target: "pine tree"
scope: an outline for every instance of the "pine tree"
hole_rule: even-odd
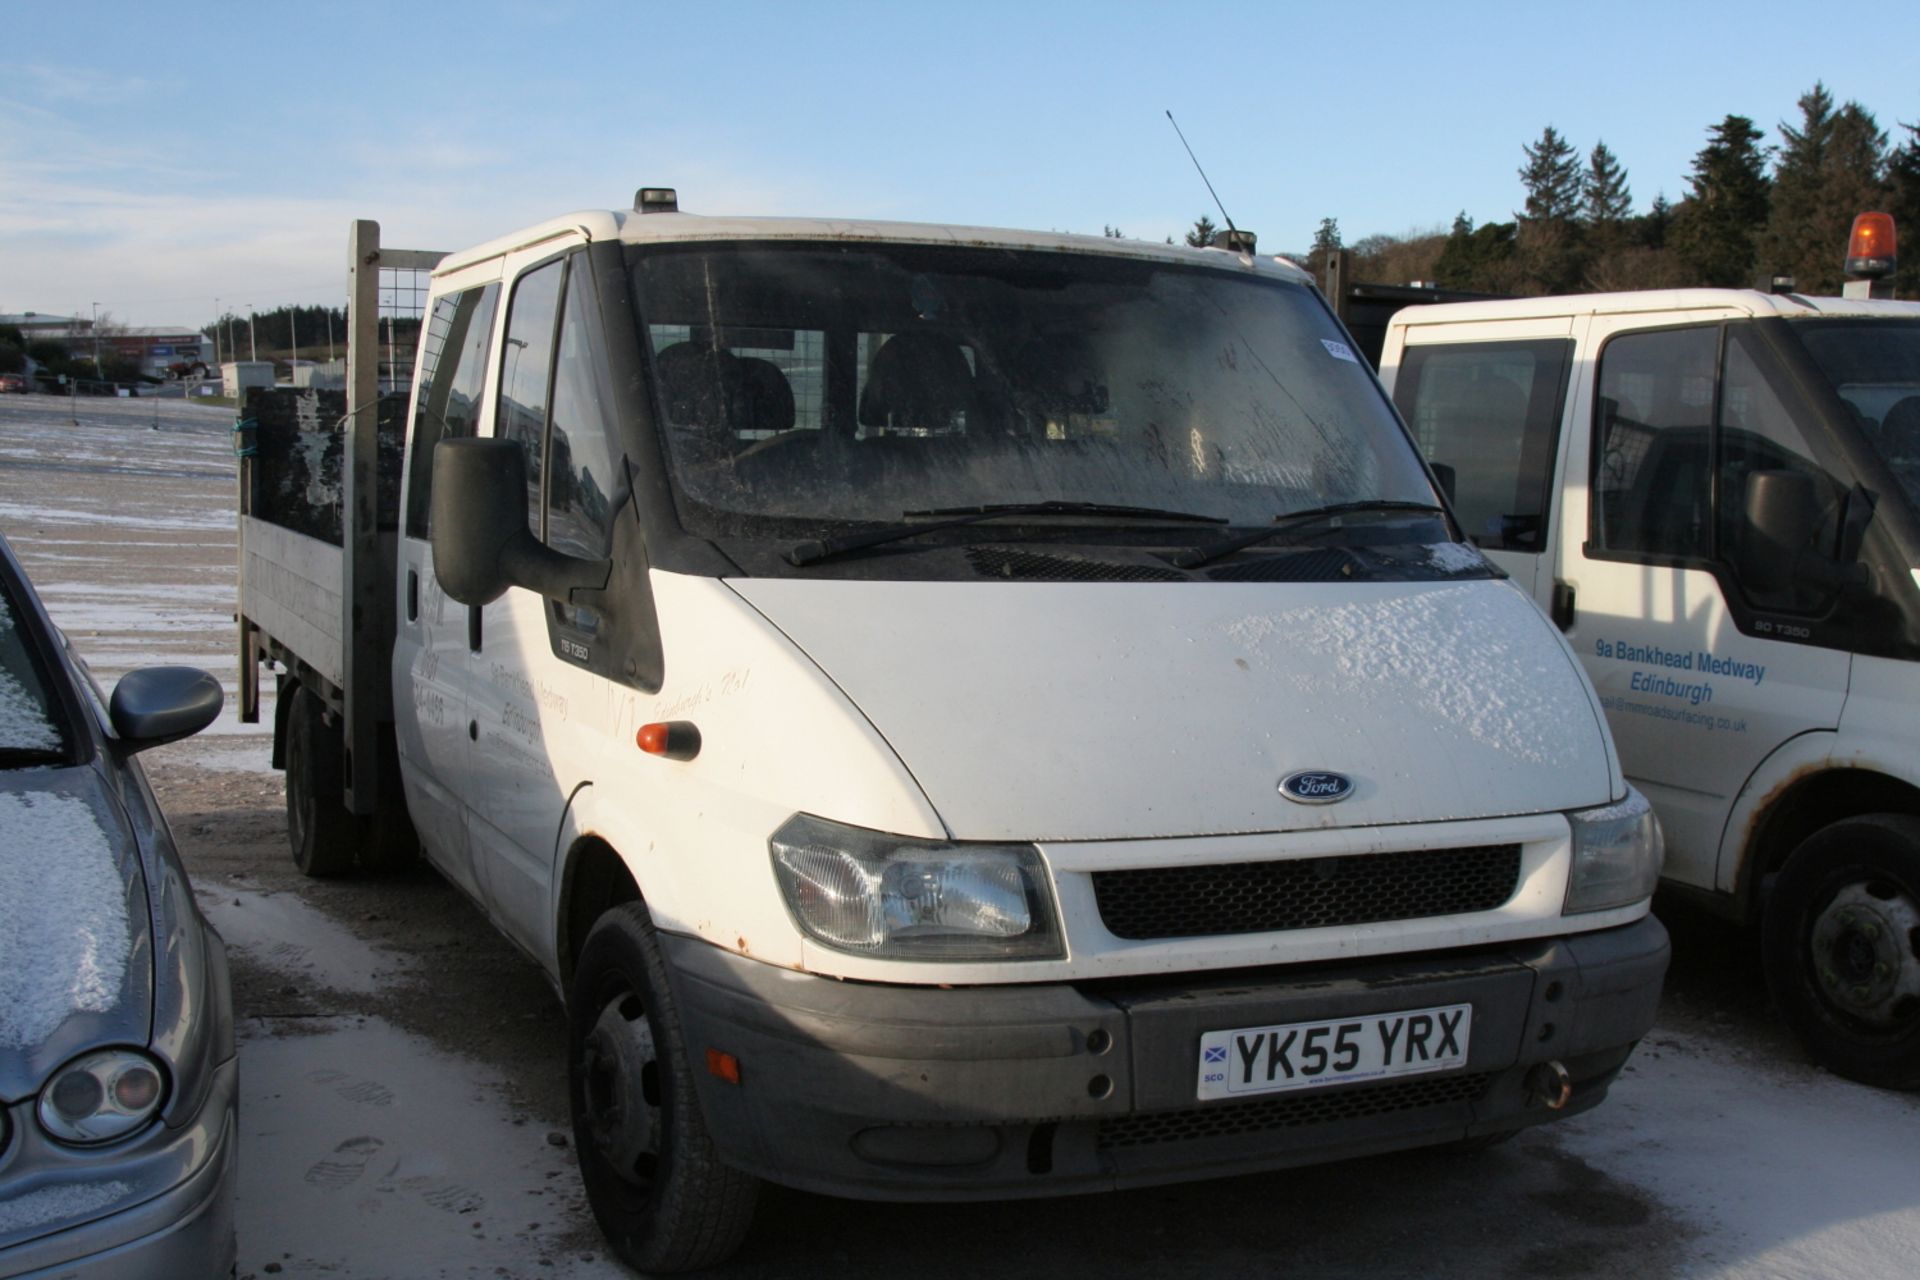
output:
[[[1321,276],[1329,259],[1343,247],[1337,220],[1329,217],[1322,219],[1307,257],[1307,269],[1317,277]]]
[[[1689,197],[1676,214],[1670,241],[1700,283],[1742,287],[1752,282],[1757,237],[1766,223],[1769,205],[1769,184],[1764,169],[1767,150],[1759,145],[1764,135],[1749,118],[1731,114],[1709,129],[1709,142],[1694,158]]]
[[[1809,250],[1821,197],[1820,186],[1825,176],[1828,149],[1835,122],[1832,96],[1818,81],[1813,88],[1798,99],[1801,116],[1798,128],[1782,120],[1778,127],[1782,141],[1772,175],[1770,209],[1766,228],[1758,244],[1761,267],[1770,272],[1792,274],[1802,291],[1815,288],[1815,280],[1798,278],[1810,258]]]
[[[1186,233],[1185,242],[1189,247],[1205,247],[1211,244],[1218,229],[1208,216],[1203,214],[1195,222],[1192,228]]]
[[[1528,161],[1518,172],[1527,193],[1524,212],[1518,213],[1518,244],[1522,263],[1531,279],[1530,290],[1537,292],[1563,292],[1576,288],[1583,274],[1586,254],[1577,222],[1582,206],[1582,174],[1577,152],[1549,124],[1536,143],[1522,145]]]
[[[1920,247],[1920,125],[1902,123],[1899,127],[1908,132],[1906,142],[1888,156],[1886,209],[1895,219],[1897,234],[1907,235],[1910,244]],[[1894,289],[1901,298],[1911,299],[1920,296],[1920,253],[1910,248],[1903,254],[1894,278]]]
[[[1656,250],[1664,248],[1674,217],[1674,208],[1661,191],[1657,193],[1647,215],[1638,220],[1638,242],[1643,247]]]
[[[1577,153],[1557,132],[1552,125],[1547,125],[1537,143],[1522,145],[1528,162],[1517,172],[1527,192],[1524,211],[1516,215],[1523,220],[1548,220],[1570,222],[1580,213],[1582,185]]]
[[[1604,142],[1600,140],[1593,149],[1583,183],[1583,219],[1591,229],[1616,229],[1631,213],[1632,201],[1626,173]]]

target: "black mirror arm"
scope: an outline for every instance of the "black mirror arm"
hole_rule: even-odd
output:
[[[612,561],[606,558],[591,560],[570,556],[539,542],[524,526],[507,539],[500,549],[498,562],[507,581],[553,599],[577,604],[576,593],[604,591],[610,580]]]

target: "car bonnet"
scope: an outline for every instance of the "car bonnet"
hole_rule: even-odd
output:
[[[0,1101],[12,1102],[35,1093],[59,1064],[96,1045],[147,1045],[151,1028],[153,978],[151,925],[146,883],[135,839],[121,812],[92,767],[0,770]]]
[[[728,583],[815,661],[892,746],[957,839],[1078,840],[1210,835],[1480,818],[1576,808],[1610,800],[1611,759],[1605,732],[1571,657],[1534,604],[1507,581],[1329,584],[1010,584],[732,579]],[[1342,774],[1350,785],[1335,804],[1289,797],[1279,784],[1300,772]]]

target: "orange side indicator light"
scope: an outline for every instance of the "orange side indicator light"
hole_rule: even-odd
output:
[[[741,1071],[739,1062],[734,1055],[709,1047],[706,1051],[706,1064],[710,1074],[728,1083],[736,1086],[741,1083]]]
[[[644,753],[682,761],[690,760],[697,756],[701,747],[701,736],[696,726],[690,721],[651,722],[640,727],[636,735],[636,744]]]

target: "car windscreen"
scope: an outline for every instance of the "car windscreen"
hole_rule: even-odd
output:
[[[1023,503],[1111,504],[1191,514],[1259,526],[1291,511],[1372,500],[1435,503],[1432,486],[1386,401],[1324,307],[1306,286],[1247,272],[1089,253],[865,244],[748,244],[630,248],[635,301],[650,353],[669,458],[689,526],[738,532],[760,523],[894,521],[907,513]]]
[[[1908,502],[1920,508],[1920,320],[1836,319],[1792,320],[1792,328],[1841,399],[1850,407],[1863,438],[1887,461],[1904,488]]]
[[[24,628],[33,624],[30,615],[24,614],[4,580],[0,580],[0,769],[61,762],[68,758],[70,739],[57,698],[53,697],[39,655]]]

